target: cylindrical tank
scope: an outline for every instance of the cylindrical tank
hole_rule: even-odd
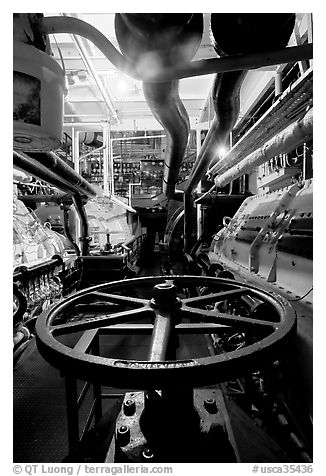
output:
[[[63,111],[65,88],[64,74],[61,68],[53,58],[33,46],[14,41],[13,76],[13,147],[18,150],[40,152],[53,150],[59,147],[62,139]]]

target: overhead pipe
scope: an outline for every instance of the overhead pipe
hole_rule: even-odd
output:
[[[290,125],[271,139],[261,147],[249,155],[240,162],[224,172],[222,175],[215,177],[215,187],[223,187],[232,181],[245,174],[249,173],[254,168],[266,162],[273,157],[287,153],[311,139],[313,134],[313,109],[311,108],[305,115],[304,117]]]
[[[112,117],[117,121],[117,125],[121,123],[116,111],[113,105],[110,97],[103,84],[101,79],[98,74],[90,58],[84,43],[82,39],[71,32],[71,35],[75,44],[84,63],[86,68],[91,75],[94,79],[105,102],[105,103],[112,114]],[[68,17],[64,14],[68,19],[73,17]]]
[[[142,70],[153,71],[158,69],[162,66],[175,68],[178,64],[187,62],[194,56],[200,44],[203,31],[203,18],[201,14],[158,14],[115,14],[115,27],[116,35],[121,51],[128,60],[141,66]],[[145,98],[154,116],[166,131],[166,146],[164,163],[163,192],[168,199],[173,197],[180,167],[186,150],[190,128],[189,118],[186,110],[179,96],[179,80],[173,80],[156,83],[143,80],[143,89]]]
[[[226,145],[230,134],[237,120],[240,107],[240,89],[247,72],[247,68],[242,71],[224,72],[216,76],[212,92],[212,97],[215,114],[212,124],[193,167],[184,192],[184,246],[186,253],[191,249],[193,224],[192,224],[193,192],[209,166],[219,158],[219,147]],[[295,14],[211,14],[211,28],[214,48],[219,55],[223,57],[230,55],[257,53],[261,54],[266,50],[286,46],[293,30],[295,22]]]
[[[61,179],[66,181],[70,183],[78,193],[89,198],[95,197],[98,193],[96,189],[86,180],[73,169],[62,160],[58,155],[53,152],[47,152],[45,153],[30,153],[29,156],[53,172]]]
[[[69,194],[78,194],[78,188],[71,184],[66,180],[60,177],[56,174],[53,171],[31,157],[20,151],[18,152],[14,150],[13,153],[13,165],[21,170],[38,178]]]
[[[212,58],[193,61],[182,64],[178,64],[173,66],[164,66],[158,65],[158,70],[147,72],[134,62],[122,55],[106,37],[94,27],[86,22],[74,17],[51,16],[39,19],[40,22],[39,29],[42,34],[71,33],[84,37],[91,41],[116,68],[137,80],[149,80],[152,82],[162,82],[185,78],[229,71],[233,71],[245,69],[254,69],[262,67],[313,59],[313,47],[312,43],[291,47],[275,49],[275,46],[262,52],[256,53],[235,54],[225,58]],[[275,36],[277,30],[271,33],[271,37]]]

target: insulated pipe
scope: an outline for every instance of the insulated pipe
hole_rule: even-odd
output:
[[[106,37],[93,26],[79,19],[72,17],[53,16],[40,19],[40,32],[43,34],[72,33],[86,38],[92,42],[115,67],[121,71],[138,80],[149,80],[152,82],[163,82],[178,79],[228,71],[233,71],[245,69],[255,69],[260,67],[269,66],[313,59],[313,47],[312,43],[298,46],[279,49],[273,48],[269,51],[257,53],[250,53],[239,55],[232,55],[227,58],[212,58],[193,61],[183,64],[178,64],[173,67],[164,67],[159,66],[158,70],[149,72],[138,67],[136,63],[131,61],[121,54]],[[270,35],[274,37],[277,29]]]
[[[115,14],[115,27],[117,39],[121,50],[125,56],[138,65],[142,70],[154,73],[163,66],[175,68],[177,64],[189,61],[195,54],[199,46],[203,30],[203,18],[201,14]],[[189,118],[186,110],[179,96],[179,80],[170,80],[172,81],[155,83],[147,81],[143,81],[143,89],[145,98],[154,116],[166,131],[166,144],[163,183],[163,192],[168,199],[173,197],[179,170],[186,150],[190,128]]]
[[[254,168],[266,162],[270,159],[280,154],[285,154],[311,139],[313,134],[313,109],[311,108],[303,118],[286,127],[283,131],[279,133],[261,147],[246,157],[239,163],[233,166],[221,175],[215,178],[215,186],[219,187],[223,187],[232,181],[245,174],[249,173]]]
[[[44,166],[48,169],[54,172],[59,178],[64,180],[68,182],[76,189],[78,193],[89,198],[95,197],[97,193],[96,189],[86,180],[73,169],[68,165],[58,156],[53,152],[48,152],[46,153],[30,153],[29,155],[35,160]]]

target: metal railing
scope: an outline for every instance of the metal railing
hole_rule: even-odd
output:
[[[147,237],[147,234],[142,234],[131,240],[130,241],[123,244],[122,247],[127,253],[127,262],[132,266],[134,266],[140,256],[142,250],[142,246]]]

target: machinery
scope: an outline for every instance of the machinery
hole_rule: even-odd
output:
[[[185,14],[115,13],[114,30],[120,52],[99,30],[75,16],[44,16],[40,14],[14,14],[14,167],[28,176],[15,176],[14,337],[17,389],[25,375],[35,376],[29,369],[29,352],[42,365],[60,370],[60,378],[52,388],[64,390],[67,424],[65,453],[56,459],[65,462],[146,463],[313,462],[312,430],[312,276],[313,198],[312,83],[310,14]],[[98,122],[91,138],[73,123],[71,137],[65,132],[64,148],[62,114],[67,87],[82,71],[64,72],[51,56],[49,35],[70,33],[110,112],[109,122]],[[123,132],[111,128],[119,117],[79,37],[89,39],[118,70],[140,81],[146,103],[163,130]],[[215,73],[206,109],[207,125],[195,129],[180,95],[180,80]],[[267,83],[255,98],[250,97],[250,71],[276,66],[275,84]],[[195,59],[209,20],[212,53],[219,58]],[[24,461],[25,428],[17,439],[15,461]],[[24,411],[24,397],[15,399],[16,413]],[[250,98],[249,117],[238,115]],[[87,418],[82,416],[85,401],[91,404]],[[297,41],[302,27],[302,45]],[[39,451],[30,443],[33,455]]]

